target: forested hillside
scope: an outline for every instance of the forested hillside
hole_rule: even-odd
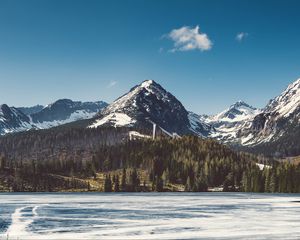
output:
[[[161,136],[154,140],[139,140],[129,141],[127,128],[98,128],[94,129],[70,128],[27,132],[0,138],[1,153],[0,170],[0,183],[2,190],[21,191],[178,191],[182,190],[189,191],[207,191],[208,189],[219,188],[226,191],[283,192],[300,192],[300,167],[289,163],[281,164],[273,161],[267,162],[268,166],[261,170],[256,163],[260,160],[253,155],[242,153],[237,153],[213,140],[204,140],[190,135],[179,139],[166,138]]]

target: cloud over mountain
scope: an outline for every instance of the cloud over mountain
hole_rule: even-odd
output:
[[[179,51],[185,51],[198,50],[203,51],[210,50],[212,47],[212,43],[207,34],[200,32],[200,27],[197,25],[195,28],[187,26],[183,26],[183,27],[176,29],[174,29],[166,36],[174,42],[174,46],[171,50],[172,52]]]

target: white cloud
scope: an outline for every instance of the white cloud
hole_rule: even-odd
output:
[[[247,37],[248,37],[249,34],[246,32],[241,32],[236,35],[236,40],[240,42],[242,41]]]
[[[212,43],[211,41],[205,33],[201,33],[198,25],[194,28],[187,26],[182,27],[178,29],[173,29],[168,35],[167,33],[167,37],[174,41],[174,48],[170,50],[173,52],[178,51],[183,51],[198,50],[202,51],[209,50],[212,48]]]
[[[108,85],[107,84],[107,88],[111,88],[115,86],[117,83],[117,81],[110,81]]]

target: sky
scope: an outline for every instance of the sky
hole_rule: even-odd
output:
[[[110,102],[126,92],[132,87],[146,79],[153,79],[178,98],[188,110],[201,114],[213,114],[221,111],[238,100],[242,100],[256,107],[264,107],[270,99],[281,93],[287,85],[300,77],[300,1],[296,0],[248,0],[118,0],[25,0],[0,0],[0,103],[5,103],[11,106],[29,106],[37,104],[47,104],[61,98],[86,101],[102,100]]]

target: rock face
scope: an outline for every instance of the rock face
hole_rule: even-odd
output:
[[[179,100],[176,99],[172,94],[168,92],[159,84],[152,80],[147,80],[132,88],[129,92],[117,99],[111,104],[102,110],[98,116],[98,119],[89,127],[96,127],[104,125],[121,126],[127,126],[152,127],[152,122],[170,133],[185,134],[190,134],[195,133],[201,137],[207,134],[203,131],[204,127],[199,119],[192,128],[190,120],[190,113],[186,110]]]
[[[5,104],[1,104],[3,105],[0,105],[0,135],[3,135],[9,133],[26,130],[26,129],[31,128],[30,119],[29,117],[19,110],[17,108],[11,107]]]
[[[281,138],[281,136],[288,134],[289,131],[291,131],[291,125],[297,123],[299,124],[300,116],[300,79],[299,79],[289,85],[280,95],[270,101],[260,114],[256,115],[250,125],[240,130],[237,137],[240,138],[247,138],[247,142],[244,143],[247,145],[255,145],[268,142],[272,142],[276,141]]]
[[[5,104],[1,105],[0,114],[0,135],[4,135],[8,133],[12,133],[16,132],[25,131],[31,129],[43,129],[61,125],[63,124],[72,122],[77,120],[88,119],[93,117],[102,109],[107,106],[107,103],[101,101],[97,102],[77,102],[67,99],[62,99],[55,102],[44,107],[39,105],[32,107],[26,107],[20,108],[10,107]]]
[[[28,107],[19,107],[18,110],[19,110],[24,113],[24,114],[29,115],[36,113],[42,110],[45,107],[42,105],[34,105],[36,106]]]

